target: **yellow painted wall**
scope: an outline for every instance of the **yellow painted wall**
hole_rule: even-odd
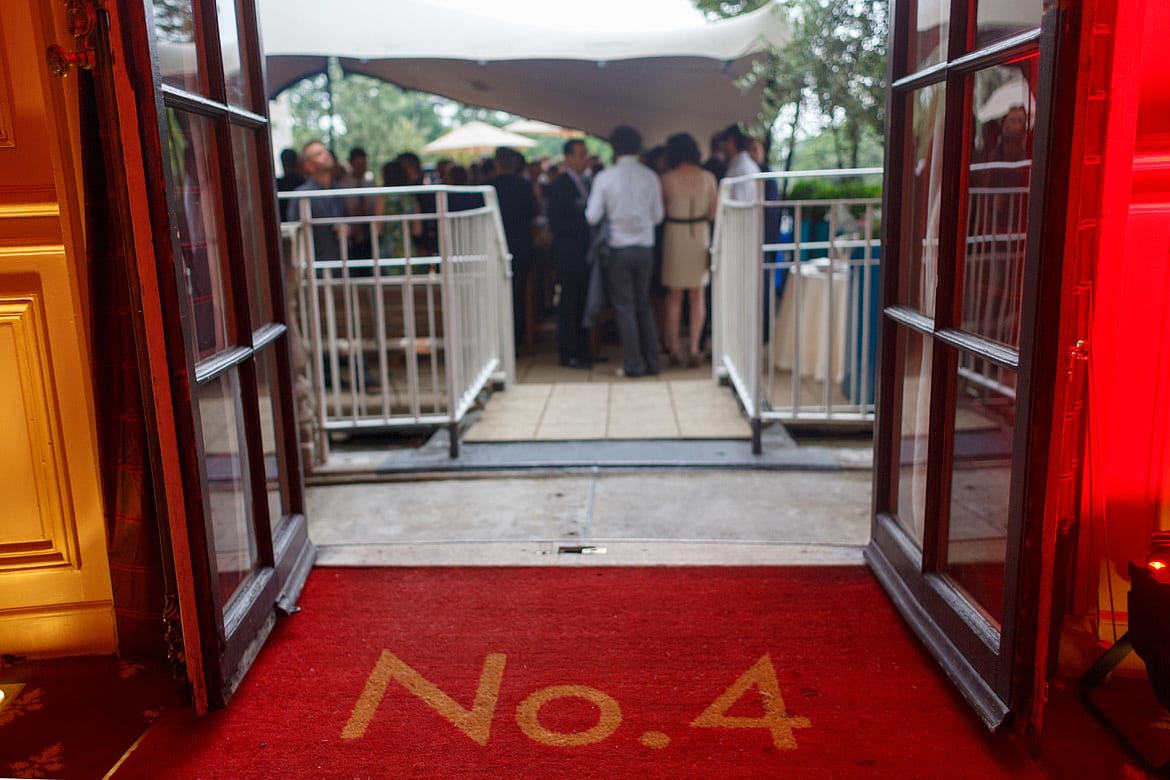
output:
[[[88,347],[76,78],[62,80],[49,75],[44,51],[51,42],[73,43],[63,30],[64,2],[8,0],[0,22],[0,433],[0,652],[40,657],[112,652],[117,648],[100,487]]]

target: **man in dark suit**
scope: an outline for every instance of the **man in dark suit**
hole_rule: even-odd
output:
[[[495,188],[501,218],[509,251],[512,255],[512,277],[514,336],[518,353],[526,347],[526,309],[528,280],[533,261],[534,251],[532,232],[532,223],[540,212],[531,183],[520,175],[525,165],[523,156],[512,148],[501,147],[496,150],[494,158],[498,174],[485,183]]]
[[[724,178],[728,165],[728,161],[724,149],[725,131],[719,131],[712,135],[710,141],[710,155],[706,161],[702,164],[703,168],[711,172],[715,177],[717,182]]]
[[[592,362],[589,352],[588,335],[582,323],[584,313],[589,271],[586,258],[590,242],[590,228],[584,215],[589,189],[584,174],[589,165],[589,155],[583,139],[572,139],[565,143],[563,149],[564,156],[563,173],[547,188],[546,207],[549,224],[553,237],[552,252],[560,294],[557,310],[557,345],[561,365],[576,368],[589,368]]]

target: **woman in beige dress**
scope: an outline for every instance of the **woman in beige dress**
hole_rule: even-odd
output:
[[[693,137],[684,132],[668,138],[666,156],[669,169],[661,178],[665,212],[663,243],[662,283],[667,289],[665,325],[665,342],[673,365],[681,365],[684,361],[692,368],[700,363],[700,342],[706,314],[703,288],[707,282],[709,263],[710,225],[715,216],[717,204],[717,185],[714,175],[700,166],[701,152]],[[689,331],[689,350],[684,357],[680,347],[680,322],[684,291],[688,294],[690,306]]]

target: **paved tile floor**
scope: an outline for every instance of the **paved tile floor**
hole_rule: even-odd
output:
[[[749,439],[751,431],[732,390],[715,382],[709,362],[694,368],[671,366],[664,356],[660,375],[635,379],[620,377],[615,373],[621,364],[621,350],[618,344],[602,344],[598,352],[607,358],[588,369],[576,369],[560,366],[556,357],[554,325],[547,321],[540,324],[534,353],[517,358],[517,382],[501,391],[493,393],[478,420],[462,437],[466,442],[644,439]]]
[[[463,436],[469,442],[616,439],[742,439],[750,437],[750,428],[732,391],[709,378],[599,382],[519,383],[492,395],[480,418]]]

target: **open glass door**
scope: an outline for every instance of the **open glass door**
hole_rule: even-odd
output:
[[[138,257],[138,265],[153,264],[141,275],[144,300],[150,297],[147,279],[158,278],[159,322],[147,325],[146,339],[165,339],[172,409],[155,408],[158,415],[173,415],[178,447],[161,457],[175,458],[182,483],[181,527],[171,526],[184,633],[188,669],[198,708],[221,706],[228,699],[272,625],[280,605],[289,608],[312,564],[313,551],[307,537],[293,405],[273,169],[255,8],[252,0],[125,0],[115,18],[129,74],[117,85],[119,107],[136,107],[144,180],[131,176],[129,188],[141,187],[150,213],[154,258]]]
[[[1059,41],[1073,40],[1061,11],[1043,0],[913,0],[895,5],[891,97],[887,142],[881,390],[875,449],[874,522],[867,559],[900,610],[990,728],[1028,707],[1029,678],[1047,617],[1040,600],[1038,528],[1043,520],[1055,375],[1064,219],[1062,176],[1068,177],[1068,162],[1055,160],[1054,119],[1072,124],[1056,90]]]

